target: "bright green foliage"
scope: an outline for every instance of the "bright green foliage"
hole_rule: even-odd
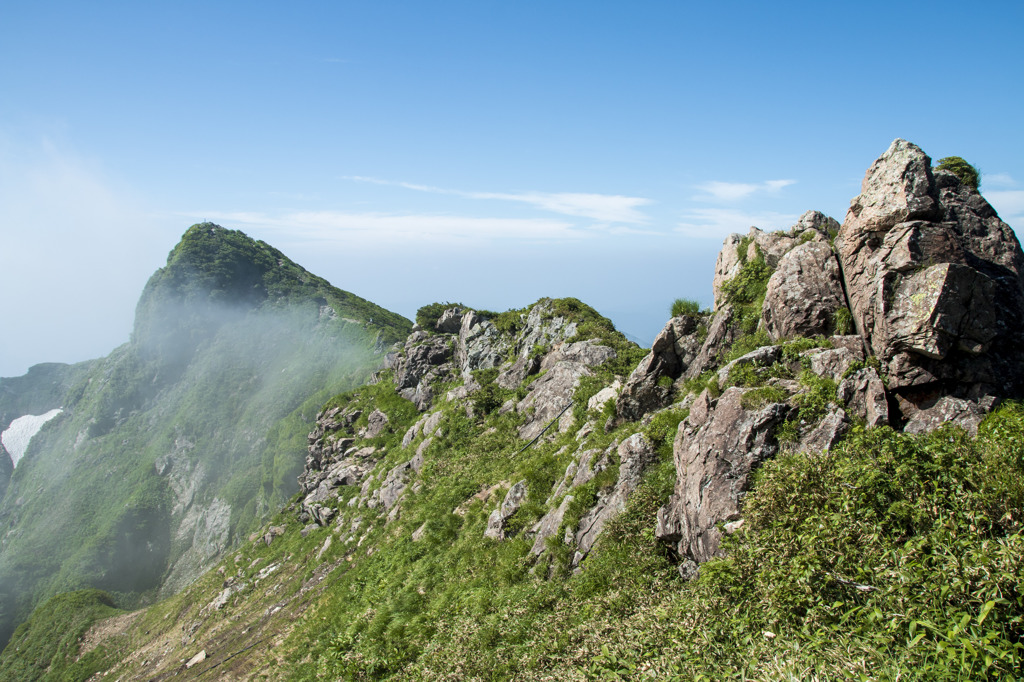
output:
[[[758,250],[756,259],[746,259],[736,275],[723,283],[721,289],[725,302],[733,306],[735,317],[744,335],[748,337],[758,337],[748,339],[749,343],[745,343],[742,339],[737,341],[732,350],[733,358],[742,355],[741,349],[754,343],[767,344],[767,336],[759,326],[768,281],[773,271]],[[760,346],[752,345],[751,350]]]
[[[793,403],[798,409],[795,415],[791,417],[779,427],[776,436],[780,442],[791,442],[797,439],[801,428],[819,421],[827,414],[829,404],[837,402],[837,386],[834,380],[828,377],[819,376],[808,370],[804,370],[799,377],[799,381],[807,390],[794,396]]]
[[[833,314],[833,329],[835,334],[840,335],[845,335],[854,333],[854,327],[852,313],[849,308],[845,306],[836,310]]]
[[[61,682],[84,681],[95,673],[106,669],[115,661],[104,646],[80,656],[80,639],[94,621],[118,614],[110,595],[94,589],[61,594],[50,599],[16,630],[8,647],[18,652],[18,656],[4,656],[0,661],[0,678],[8,682]]]
[[[684,315],[694,317],[700,314],[701,308],[699,302],[691,299],[679,298],[674,301],[670,307],[670,313],[672,317],[676,317]]]
[[[459,303],[445,302],[436,302],[420,307],[416,313],[416,323],[425,330],[435,331],[437,322],[441,315],[447,310],[455,307],[464,308],[463,304]]]
[[[727,302],[736,305],[760,305],[763,301],[767,286],[772,270],[760,255],[758,258],[745,262],[736,275],[722,284],[722,291]]]
[[[964,185],[975,190],[980,189],[980,174],[977,169],[962,158],[957,156],[953,156],[940,159],[935,167],[939,170],[949,171],[958,177]]]
[[[631,675],[617,671],[645,669],[655,679],[890,679],[913,680],[1016,679],[1024,662],[1024,598],[1019,577],[1024,569],[1021,514],[1024,509],[1024,412],[1016,404],[987,419],[976,441],[954,428],[923,437],[903,436],[884,428],[859,433],[826,456],[785,455],[765,464],[746,505],[744,532],[725,538],[726,557],[702,565],[700,578],[678,593],[638,613],[602,638],[602,649],[588,669],[594,679],[627,679]]]
[[[744,393],[741,397],[741,404],[744,409],[751,410],[756,410],[770,403],[782,403],[788,401],[789,395],[783,388],[775,386],[760,386]]]

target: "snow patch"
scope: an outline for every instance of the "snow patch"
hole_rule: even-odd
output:
[[[0,441],[11,457],[12,462],[15,466],[25,453],[32,438],[36,435],[43,425],[61,413],[63,409],[57,408],[40,415],[25,415],[12,421],[7,429],[0,434]]]

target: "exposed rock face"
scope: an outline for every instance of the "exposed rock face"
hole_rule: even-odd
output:
[[[874,355],[883,361],[890,387],[916,405],[914,395],[920,388],[939,382],[970,387],[984,384],[1002,393],[1018,391],[1022,382],[1018,354],[1024,310],[1024,255],[1012,231],[977,192],[960,184],[950,173],[932,172],[928,156],[916,145],[897,139],[866,173],[861,194],[853,200],[836,242],[855,324]]]
[[[736,323],[734,310],[731,305],[726,304],[720,306],[716,311],[709,324],[707,334],[695,358],[685,371],[683,376],[687,379],[698,377],[706,370],[716,367],[720,357],[724,352],[741,333]]]
[[[781,258],[777,268],[768,282],[762,314],[762,320],[771,339],[782,339],[833,333],[835,313],[846,306],[838,262],[827,242],[811,241],[795,247]]]
[[[880,426],[889,424],[889,415],[888,404],[884,384],[876,371],[871,368],[866,368],[857,371],[839,384],[837,391],[837,397],[846,404],[848,409],[856,416],[865,420],[868,427]]]
[[[616,414],[619,422],[635,420],[647,413],[668,404],[672,396],[671,385],[693,362],[700,352],[701,346],[698,331],[700,325],[706,322],[704,315],[698,317],[683,315],[671,319],[655,339],[650,352],[639,364],[626,380],[617,399]]]
[[[504,540],[506,536],[505,532],[508,521],[521,506],[527,494],[526,481],[524,480],[517,483],[510,488],[499,508],[494,510],[489,517],[484,536],[496,540]]]
[[[477,369],[485,369],[500,366],[508,350],[508,343],[498,329],[490,322],[480,317],[473,311],[469,311],[463,316],[458,341],[458,361],[463,372],[467,372]]]
[[[785,404],[774,403],[757,410],[744,409],[741,399],[746,390],[733,387],[725,391],[711,409],[692,413],[681,423],[674,445],[674,454],[677,479],[675,490],[668,504],[658,512],[657,536],[673,544],[683,559],[696,564],[706,561],[716,554],[721,536],[717,523],[739,519],[743,498],[749,487],[751,473],[763,460],[774,455],[778,448],[773,431],[788,415],[791,408]]]
[[[529,440],[538,437],[549,423],[571,404],[573,391],[582,377],[590,375],[590,371],[584,364],[565,361],[558,363],[543,376],[530,384],[528,395],[516,405],[517,411],[528,415],[528,420],[519,429],[520,439]],[[558,431],[564,431],[571,425],[572,415],[570,410],[561,415],[565,423],[559,422]]]
[[[607,523],[625,509],[627,499],[636,488],[644,471],[656,460],[657,455],[653,446],[647,438],[638,433],[630,436],[619,445],[617,451],[620,465],[618,478],[615,485],[610,491],[599,493],[597,504],[582,517],[575,533],[575,542],[577,549],[572,565],[578,565],[590,551]]]
[[[950,422],[972,431],[1001,396],[1019,395],[1024,383],[1018,348],[1024,340],[1024,255],[1013,233],[977,192],[964,186],[951,174],[932,171],[930,159],[916,146],[899,139],[871,166],[842,226],[818,212],[807,212],[788,233],[764,233],[754,228],[745,238],[735,234],[726,239],[715,269],[716,310],[701,351],[683,374],[689,379],[716,367],[738,332],[720,296],[723,284],[738,273],[744,261],[761,255],[774,271],[767,284],[761,322],[772,340],[835,333],[836,314],[848,306],[858,335],[831,336],[831,347],[804,351],[798,369],[837,382],[836,401],[810,423],[793,406],[797,401],[744,409],[742,398],[747,389],[730,388],[716,401],[704,392],[691,403],[689,417],[681,424],[674,447],[677,483],[671,502],[659,511],[658,535],[674,545],[684,560],[680,571],[688,576],[717,551],[721,524],[739,523],[743,496],[752,470],[779,448],[773,432],[784,419],[800,417],[796,442],[786,446],[810,453],[829,450],[857,420],[870,427],[888,425],[913,433],[930,431]],[[745,363],[760,367],[779,360],[780,348],[765,346],[717,370],[721,388],[732,382],[729,372]],[[782,377],[768,382],[792,395],[808,390],[798,381]],[[828,243],[836,235],[834,252]]]
[[[737,274],[742,264],[739,256],[738,249],[742,240],[742,236],[738,234],[730,234],[725,240],[717,258],[713,282],[714,308],[717,312],[723,301],[722,294],[722,285]]]
[[[435,324],[435,328],[442,333],[456,334],[459,333],[463,322],[463,310],[457,306],[444,311]]]

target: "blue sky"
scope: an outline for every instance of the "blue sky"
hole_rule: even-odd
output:
[[[0,344],[0,377],[21,374],[33,363],[99,357],[129,338],[134,307],[142,287],[189,225],[207,219],[265,240],[334,284],[412,318],[418,306],[443,299],[494,310],[525,306],[542,296],[577,296],[614,320],[620,329],[648,343],[666,320],[672,299],[686,296],[710,305],[713,262],[725,234],[750,228],[783,229],[809,208],[842,219],[868,165],[898,136],[915,142],[934,158],[959,154],[983,170],[982,191],[1011,226],[1024,225],[1024,136],[1021,132],[1024,2],[695,3],[687,2],[218,2],[42,2],[0,4],[0,284],[5,312]]]

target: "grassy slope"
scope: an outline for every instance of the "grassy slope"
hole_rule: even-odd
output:
[[[1018,585],[1024,559],[1020,525],[1024,507],[1024,407],[1010,403],[988,418],[976,440],[952,428],[921,437],[899,435],[886,428],[857,432],[825,457],[783,456],[764,465],[748,499],[745,529],[726,539],[727,557],[704,564],[699,579],[683,583],[653,532],[656,511],[673,488],[669,443],[682,411],[669,412],[646,426],[631,424],[588,436],[587,447],[598,447],[641,428],[661,447],[662,457],[575,576],[566,570],[568,558],[553,541],[550,562],[533,571],[527,541],[490,542],[482,537],[488,513],[501,501],[501,490],[483,502],[472,496],[496,483],[527,479],[530,495],[514,525],[524,527],[536,520],[553,482],[565,469],[577,442],[567,433],[519,454],[515,414],[467,418],[462,405],[445,406],[444,435],[427,448],[420,490],[407,498],[397,519],[386,526],[379,511],[347,507],[352,489],[341,499],[342,532],[315,529],[303,538],[293,509],[274,519],[287,529],[268,546],[260,540],[246,545],[187,591],[146,611],[122,640],[112,639],[111,663],[125,659],[115,672],[142,679],[159,672],[188,680],[209,671],[224,679],[764,679],[1014,679],[1021,669],[1024,601]],[[389,453],[378,472],[409,458],[419,441],[404,450],[398,441],[417,415],[385,382],[336,398],[333,403],[382,408],[390,415],[393,429],[373,442]],[[208,607],[229,576],[244,586],[221,611]],[[203,648],[210,659],[187,672],[180,664]],[[599,380],[581,386],[577,398],[590,397]],[[577,418],[603,421],[604,414],[577,411]],[[356,518],[362,519],[351,540],[343,541]],[[416,543],[410,536],[422,526],[425,537]],[[568,516],[576,518],[588,506],[580,503]],[[577,491],[582,500],[599,491]]]

